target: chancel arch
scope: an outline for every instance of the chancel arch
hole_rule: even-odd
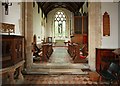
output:
[[[94,70],[95,70],[95,50],[96,46],[99,46],[100,48],[101,44],[101,33],[98,32],[102,31],[101,30],[101,19],[100,21],[101,17],[100,19],[101,14],[100,11],[101,13],[100,8],[100,3],[98,3],[99,5],[99,7],[97,7],[97,2],[96,4],[91,2],[92,3],[89,3],[88,11],[89,13],[88,18],[89,16],[89,23],[88,21],[89,25],[88,29],[89,31],[89,54],[88,59],[89,57],[88,62],[89,64],[91,69]],[[46,33],[50,33],[45,35],[47,36],[46,37],[52,36],[54,39],[54,30],[55,22],[54,24],[55,18],[55,14],[60,11],[64,13],[66,17],[65,16],[66,20],[66,26],[65,26],[68,33],[67,34],[67,35],[70,40],[70,31],[73,27],[74,29],[74,23],[73,25],[74,21],[74,16],[71,12],[66,9],[62,8],[57,8],[53,10],[48,13],[47,17],[47,21],[46,30],[45,29]],[[99,26],[99,27],[94,26],[96,22],[94,21],[97,21],[95,19],[99,14],[99,20],[97,20],[99,22],[97,22]],[[100,13],[96,14],[95,11],[91,10],[93,9],[93,6],[94,4],[95,6],[94,10],[95,8],[96,10],[99,9],[98,12]],[[26,58],[29,59],[30,63],[29,62],[26,64],[30,66],[32,63],[31,59],[30,58]],[[97,38],[96,36],[95,38],[96,34],[95,33],[100,33],[98,34],[100,35],[97,34]],[[93,18],[93,11],[95,15]],[[28,33],[30,32],[25,32]],[[98,42],[100,43],[95,43]],[[95,29],[96,28],[98,29]]]

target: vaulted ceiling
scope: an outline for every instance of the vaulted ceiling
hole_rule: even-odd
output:
[[[52,10],[56,8],[65,8],[74,13],[78,12],[81,7],[83,6],[84,2],[37,2],[38,6],[41,7],[41,8],[44,13],[46,17],[48,13]]]

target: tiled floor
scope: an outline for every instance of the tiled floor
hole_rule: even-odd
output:
[[[87,75],[25,75],[25,80],[24,84],[40,84],[38,85],[47,84],[85,84],[88,85],[86,84],[93,85],[97,85],[97,83],[95,80],[94,82],[90,80],[89,76]]]

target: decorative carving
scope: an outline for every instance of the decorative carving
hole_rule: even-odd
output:
[[[110,20],[109,16],[107,12],[105,12],[103,16],[103,36],[110,36]]]
[[[17,58],[21,58],[22,56],[22,40],[16,39],[16,43],[15,48],[17,49],[15,49],[17,56]]]
[[[15,29],[15,25],[13,24],[4,23],[0,23],[1,28],[0,26],[0,32],[3,33],[8,33],[10,36],[10,33],[14,33],[15,31],[14,27]]]

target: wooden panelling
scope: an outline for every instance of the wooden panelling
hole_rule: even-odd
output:
[[[74,19],[74,32],[77,34],[82,34],[82,17],[80,16],[75,16]]]
[[[74,43],[82,44],[83,42],[83,35],[81,34],[76,34],[72,35],[75,36],[71,38],[71,41]]]
[[[75,34],[88,34],[88,16],[74,16],[74,30]]]
[[[23,37],[21,36],[5,35],[0,35],[0,41],[2,44],[2,55],[0,55],[1,56],[2,56],[0,60],[1,63],[2,61],[2,68],[8,67],[13,65],[23,60],[23,53],[22,55],[23,49],[23,42],[22,44],[23,40]]]
[[[86,34],[74,34],[72,38],[71,37],[71,42],[79,44],[88,44],[88,35]]]

